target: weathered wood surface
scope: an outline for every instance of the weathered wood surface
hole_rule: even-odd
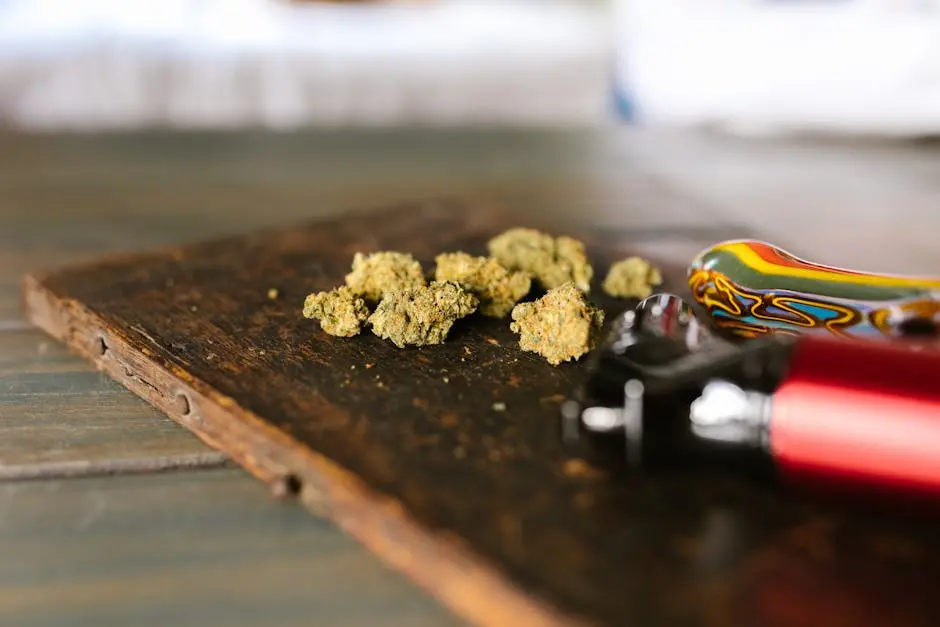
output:
[[[485,207],[434,202],[396,207],[390,211],[111,260],[28,280],[26,304],[33,320],[275,487],[296,490],[309,508],[325,514],[462,615],[481,624],[572,624],[581,620],[609,625],[856,624],[862,618],[899,625],[930,625],[940,614],[927,583],[940,574],[940,543],[929,524],[864,518],[843,510],[800,502],[769,487],[727,476],[682,475],[624,479],[595,468],[574,467],[558,439],[557,407],[583,370],[578,364],[554,369],[536,356],[519,352],[505,322],[477,319],[462,325],[445,346],[401,351],[369,334],[348,341],[331,338],[297,315],[305,293],[340,283],[355,250],[410,250],[427,264],[442,249],[482,252],[484,240],[517,221]],[[588,241],[601,278],[611,259],[656,247],[657,236],[673,247],[705,245],[665,231],[596,232]],[[667,288],[681,289],[684,260],[652,256],[665,269]],[[626,304],[599,299],[612,315]],[[276,302],[265,297],[270,286],[281,292]],[[493,412],[493,402],[506,402],[506,412]],[[706,238],[747,235],[740,230]]]
[[[26,137],[0,134],[0,330],[21,319],[17,290],[23,274],[111,252],[125,252],[225,235],[360,209],[399,199],[457,195],[508,206],[524,215],[549,215],[596,224],[709,227],[718,220],[718,214],[663,185],[646,170],[642,157],[622,153],[621,141],[611,145],[603,134],[482,131],[434,132],[411,131],[347,132],[281,135],[204,133]],[[629,197],[630,213],[622,211]]]
[[[592,156],[596,139],[576,134],[474,133],[328,133],[311,136],[221,135],[179,135],[0,137],[0,337],[18,347],[8,352],[6,375],[32,377],[51,368],[28,401],[18,395],[0,415],[6,464],[17,477],[41,477],[62,474],[135,471],[165,467],[165,463],[190,463],[194,455],[215,454],[182,428],[176,428],[130,393],[109,394],[105,412],[94,413],[103,390],[114,389],[108,378],[88,377],[93,368],[78,358],[64,356],[54,341],[26,330],[18,297],[22,275],[40,268],[54,267],[111,252],[124,252],[226,234],[363,207],[392,198],[418,197],[456,192],[496,200],[534,214],[566,212],[573,205],[588,214],[616,216],[625,187],[633,198],[645,197],[629,218],[648,223],[656,201],[683,206],[641,174],[615,177],[616,185],[596,188],[590,179],[598,160]],[[354,609],[362,592],[337,580],[331,591]],[[69,613],[47,614],[50,623],[62,622]],[[686,219],[694,226],[708,220],[704,213]],[[73,570],[77,578],[90,566],[84,561]],[[372,564],[367,553],[348,558]],[[102,483],[81,483],[96,492]],[[407,599],[416,592],[402,589],[399,594]],[[75,380],[90,384],[79,393]],[[64,385],[77,394],[58,394]],[[113,577],[112,584],[119,590],[120,577]],[[29,337],[38,338],[35,353]]]
[[[368,558],[354,541],[339,534],[331,524],[316,519],[294,502],[272,502],[263,486],[239,469],[163,473],[159,475],[0,483],[0,624],[21,627],[70,627],[202,625],[233,627],[296,627],[305,626],[422,627],[458,625],[459,621],[429,598],[416,594],[406,579]]]
[[[659,185],[639,168],[596,182],[593,177],[608,162],[597,151],[597,137],[576,133],[482,132],[343,132],[306,135],[224,134],[152,134],[84,136],[0,136],[0,343],[13,342],[26,352],[10,352],[8,375],[36,377],[50,362],[30,348],[20,301],[20,283],[27,273],[115,253],[123,253],[348,212],[396,198],[411,198],[456,193],[509,206],[532,215],[566,215],[573,206],[591,221],[646,225],[681,222],[694,229],[709,225],[710,215]],[[212,451],[178,428],[175,437],[166,418],[143,421],[143,404],[131,394],[110,394],[107,410],[85,424],[97,395],[111,383],[88,376],[93,368],[78,358],[60,362],[24,405],[19,395],[1,415],[0,443],[11,477],[159,468],[178,459],[183,464]],[[89,383],[84,393],[66,399],[56,391],[81,379]],[[628,216],[621,213],[622,197],[632,198]],[[680,242],[676,255],[689,255],[688,246]]]
[[[267,135],[258,133],[0,137],[0,333],[26,327],[18,300],[22,274],[95,256],[236,233],[405,198],[455,194],[541,216],[625,229],[679,225],[706,238],[735,223],[811,259],[879,270],[924,273],[940,268],[934,234],[940,229],[940,167],[936,145],[853,145],[728,139],[723,137],[611,129],[602,133],[524,133],[475,129],[468,131],[347,131]],[[665,515],[687,519],[686,532],[676,550],[695,555],[702,596],[731,599],[756,586],[747,583],[752,574],[761,581],[763,604],[777,609],[755,615],[771,626],[812,624],[799,610],[826,616],[830,625],[868,625],[894,610],[900,615],[924,609],[898,607],[915,567],[934,558],[900,524],[846,523],[843,517],[816,519],[775,536],[719,498],[709,507],[679,503]],[[124,437],[122,420],[140,415],[142,403],[130,393],[114,394],[107,421],[97,422],[93,434],[81,429],[70,408],[92,406],[99,386],[68,400],[53,393],[62,383],[57,375],[49,375],[49,385],[38,388],[30,406],[50,408],[48,439],[38,438],[29,445],[56,455],[69,454],[61,433],[102,443],[92,449],[106,465],[112,459],[148,462],[147,448],[171,427],[156,416],[149,435],[144,421],[133,420],[135,437]],[[62,558],[53,570],[44,570],[48,553],[26,551],[13,565],[34,563],[32,585],[36,598],[60,584],[54,573],[108,582],[116,600],[124,595],[125,569],[98,561],[108,537],[87,545],[85,558],[77,554],[87,539],[65,531],[54,542]],[[153,553],[136,561],[140,573],[159,571],[182,530],[212,539],[200,529],[225,523],[196,513],[210,491],[185,490],[173,506],[184,529],[169,525],[152,539]],[[339,574],[317,581],[325,599],[336,599],[336,623],[343,624],[342,612],[355,612],[370,590]],[[111,480],[68,482],[87,503],[104,496],[118,508],[148,500],[148,490],[136,502],[137,478],[125,489],[108,490]],[[29,504],[42,522],[67,521],[75,509],[57,509],[62,489],[39,489]],[[754,544],[762,547],[750,554],[738,580],[705,580],[708,573]],[[29,431],[34,412],[2,412],[1,441]],[[44,606],[33,624],[75,624],[74,605]],[[103,607],[81,606],[89,625],[128,623]],[[147,516],[108,523],[136,537],[148,537]],[[283,624],[317,622],[319,601],[301,606]],[[63,380],[92,369],[74,358],[54,366]],[[687,258],[693,243],[652,244],[669,258]],[[207,604],[204,624],[239,624],[216,605]],[[712,624],[731,625],[735,616],[722,616],[703,603],[702,612]],[[361,570],[371,567],[371,557],[349,548],[348,561]],[[279,521],[258,521],[253,534],[280,534]],[[218,542],[236,552],[242,536],[227,533]],[[3,526],[2,545],[14,547],[20,536]],[[266,624],[278,625],[277,602],[265,609]],[[253,489],[250,497],[266,509],[270,504],[263,490]],[[343,543],[342,537],[321,526],[324,543]],[[380,625],[387,606],[367,604]],[[413,590],[402,585],[393,598],[415,599]],[[24,357],[23,369],[42,370],[36,358]],[[872,528],[862,535],[843,533],[861,524]],[[894,563],[900,571],[896,582],[885,574]],[[19,372],[14,360],[6,362],[6,375]],[[184,612],[184,590],[172,589]],[[351,622],[371,624],[366,612]],[[168,599],[165,612],[177,611]]]
[[[5,375],[30,377],[54,368],[27,403],[20,395],[1,416],[5,461],[19,478],[79,473],[120,472],[162,468],[167,461],[191,463],[193,455],[216,454],[185,430],[172,425],[130,393],[109,394],[105,413],[91,414],[103,391],[114,387],[106,378],[91,378],[85,391],[65,398],[56,391],[89,374],[94,368],[76,357],[66,357],[55,343],[31,331],[22,316],[19,295],[22,275],[40,268],[55,267],[112,252],[123,252],[217,236],[375,205],[391,198],[413,198],[455,193],[505,205],[530,215],[561,215],[620,225],[684,224],[693,229],[711,226],[714,215],[663,187],[643,170],[643,160],[606,155],[606,138],[576,133],[473,132],[343,132],[307,135],[221,134],[0,137],[0,337],[9,350]],[[62,560],[74,577],[108,578],[117,596],[121,596],[122,576],[95,569],[93,560]],[[365,592],[336,576],[323,588],[355,614]],[[49,625],[72,621],[68,604],[49,608],[38,621]],[[50,508],[48,516],[67,518],[71,512],[55,510],[56,493],[40,490],[36,503]],[[374,567],[372,558],[361,550],[347,558],[361,569]],[[105,491],[106,482],[80,482],[90,495]],[[50,572],[38,570],[36,589],[55,582]],[[690,254],[688,242],[672,244],[676,257]],[[159,548],[142,568],[160,569]],[[414,590],[399,588],[401,603],[415,598]],[[108,624],[93,618],[108,615],[89,610],[89,624]],[[182,501],[176,507],[183,513],[199,505]],[[112,497],[119,503],[132,497],[122,490]],[[319,616],[314,604],[305,606],[313,621]],[[622,214],[623,198],[630,198],[630,214]],[[0,535],[0,541],[16,542],[16,536]],[[156,548],[172,542],[166,539],[154,541]],[[372,610],[378,622],[384,615],[381,609]],[[29,337],[38,338],[34,353]],[[258,533],[278,533],[274,527]]]

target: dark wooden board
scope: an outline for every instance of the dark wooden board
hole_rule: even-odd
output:
[[[461,249],[482,254],[486,240],[515,221],[494,209],[451,202],[412,203],[326,222],[117,258],[26,278],[23,293],[27,317],[283,493],[295,493],[312,511],[323,513],[468,620],[483,625],[782,625],[931,624],[939,615],[931,584],[940,573],[940,544],[929,521],[890,519],[797,500],[768,486],[732,476],[692,474],[626,478],[576,463],[558,440],[558,406],[583,373],[583,363],[552,367],[535,355],[519,351],[506,322],[474,318],[458,326],[445,346],[400,350],[368,333],[353,339],[332,339],[299,314],[306,293],[340,284],[355,251],[389,249],[411,251],[428,265],[440,251]],[[613,258],[641,251],[664,267],[667,288],[680,289],[688,254],[713,240],[742,234],[677,230],[585,233],[600,279]],[[630,303],[599,300],[611,317]],[[505,412],[492,411],[493,402],[506,403]],[[280,291],[276,301],[266,297],[270,287]]]

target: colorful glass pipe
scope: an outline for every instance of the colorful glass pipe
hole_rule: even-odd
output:
[[[756,240],[733,240],[720,243],[701,252],[693,261],[688,271],[688,282],[695,300],[708,311],[717,326],[742,337],[754,337],[772,332],[797,333],[816,330],[827,330],[837,335],[851,337],[899,337],[904,335],[902,324],[914,319],[940,324],[940,278],[925,278],[860,272],[808,262],[765,242]]]

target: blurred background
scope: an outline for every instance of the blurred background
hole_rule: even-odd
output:
[[[720,239],[757,236],[815,261],[865,270],[940,275],[940,161],[934,137],[940,135],[940,0],[409,0],[325,2],[283,0],[0,0],[0,555],[0,625],[188,625],[238,627],[457,625],[455,619],[327,523],[314,523],[296,504],[273,505],[263,487],[169,419],[28,324],[21,313],[20,286],[25,274],[109,255],[247,232],[407,200],[452,196],[557,223],[560,234],[571,223],[628,244],[635,253],[681,265]],[[702,575],[747,553],[767,513],[730,512],[718,502],[677,545],[706,547],[690,576],[703,583],[700,598],[710,599],[715,589]],[[795,557],[762,579],[769,590],[786,580],[821,582],[818,559]],[[856,578],[834,576],[819,588],[838,601],[879,603],[880,594],[850,595]],[[812,608],[826,603],[811,594],[793,605]]]
[[[592,124],[609,120],[614,43],[607,4],[600,2],[427,0],[379,2],[312,2],[297,0],[168,0],[155,3],[123,2],[119,0],[0,0],[0,114],[8,125],[31,129],[132,129],[141,127],[294,129],[300,127],[495,124],[549,125]]]
[[[297,0],[164,0],[155,4],[109,0],[0,0],[0,120],[5,126],[31,130],[174,128],[267,128],[285,130],[307,127],[422,125],[590,126],[617,124],[716,128],[735,133],[823,133],[886,136],[933,136],[940,128],[940,0],[411,0],[324,2]]]

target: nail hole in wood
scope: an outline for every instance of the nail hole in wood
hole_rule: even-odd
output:
[[[189,416],[192,411],[192,406],[188,396],[184,393],[177,393],[174,402],[176,411],[182,416]]]
[[[97,355],[102,356],[106,354],[108,350],[108,346],[103,336],[100,335],[95,338],[94,343],[94,347]]]
[[[296,497],[302,491],[302,483],[299,477],[294,474],[289,474],[275,480],[271,485],[272,494],[277,498],[289,498]]]

